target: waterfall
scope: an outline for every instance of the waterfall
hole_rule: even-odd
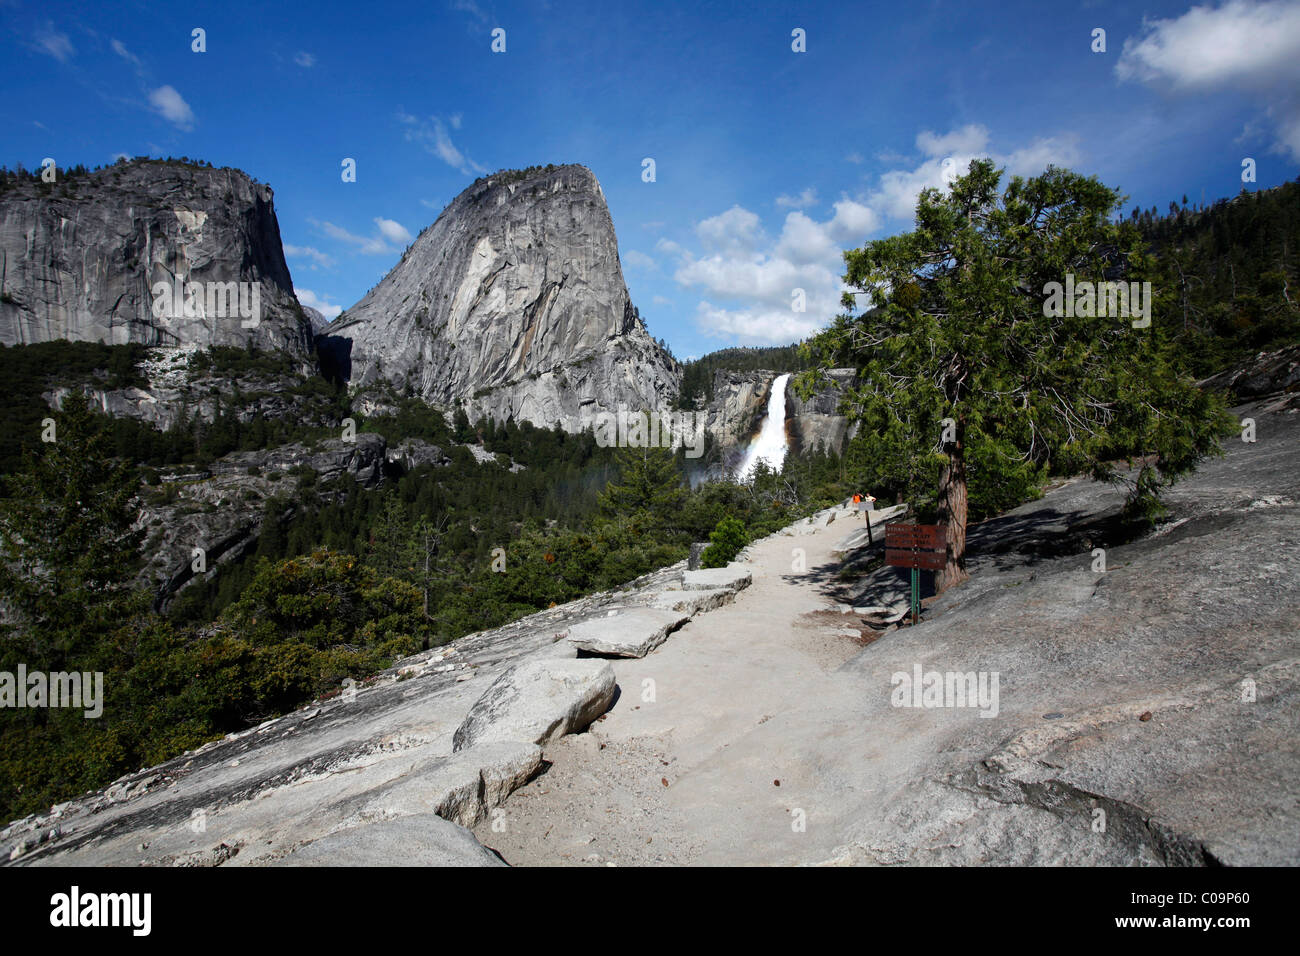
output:
[[[791,373],[784,373],[774,380],[768,402],[767,414],[757,438],[752,443],[737,474],[737,481],[743,482],[751,479],[757,462],[762,459],[773,471],[781,470],[787,448],[787,442],[785,430],[786,388]]]

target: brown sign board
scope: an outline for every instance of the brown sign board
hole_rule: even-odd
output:
[[[886,526],[885,558],[886,564],[899,567],[939,570],[946,566],[946,535],[943,525],[916,525],[890,524]]]

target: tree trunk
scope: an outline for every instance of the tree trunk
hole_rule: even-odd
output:
[[[947,561],[945,567],[935,572],[935,591],[940,593],[967,580],[969,576],[965,569],[965,557],[968,499],[967,473],[964,457],[964,418],[957,421],[956,440],[945,447],[948,460],[940,476],[939,499],[939,523],[945,527]]]

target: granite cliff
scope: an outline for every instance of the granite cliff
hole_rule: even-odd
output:
[[[501,422],[510,417],[573,431],[603,409],[615,410],[619,403],[646,410],[667,407],[678,390],[678,366],[648,334],[624,285],[613,225],[599,183],[585,166],[568,165],[486,177],[464,190],[416,240],[386,278],[329,326],[330,354],[355,387],[386,380],[433,404],[464,407],[472,420],[482,415]]]
[[[270,187],[253,181],[239,170],[168,161],[134,160],[50,183],[8,178],[0,195],[0,344],[25,344],[61,339],[156,346],[229,345],[284,349],[307,363],[312,357],[313,327],[298,305],[284,256]],[[206,294],[195,297],[192,308],[156,309],[155,286],[200,283]],[[258,304],[255,321],[232,309],[242,293],[246,305]]]

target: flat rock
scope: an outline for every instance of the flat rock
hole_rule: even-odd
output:
[[[670,633],[690,619],[690,613],[653,607],[632,607],[619,610],[615,615],[589,619],[578,623],[569,628],[568,642],[580,650],[604,655],[641,658],[662,644]]]
[[[685,612],[693,617],[697,614],[710,611],[734,601],[735,591],[728,588],[707,589],[686,591],[680,590],[670,590],[648,594],[645,599],[648,606],[665,610]]]
[[[752,573],[747,569],[734,565],[723,568],[715,568],[684,572],[682,578],[682,590],[709,590],[723,588],[734,592],[748,587],[752,582]]]
[[[296,850],[270,864],[276,866],[505,866],[500,858],[480,844],[469,831],[432,813],[406,815],[389,820],[337,831]]]
[[[475,745],[495,741],[521,741],[542,745],[566,734],[581,731],[608,708],[612,701],[615,687],[615,674],[608,662],[586,659],[536,658],[520,662],[499,676],[472,707],[454,735],[454,750],[460,751]]]
[[[363,819],[381,819],[432,812],[443,818],[467,827],[474,825],[535,773],[541,764],[541,750],[536,745],[517,741],[496,741],[467,748],[418,768],[370,801],[360,813]]]

